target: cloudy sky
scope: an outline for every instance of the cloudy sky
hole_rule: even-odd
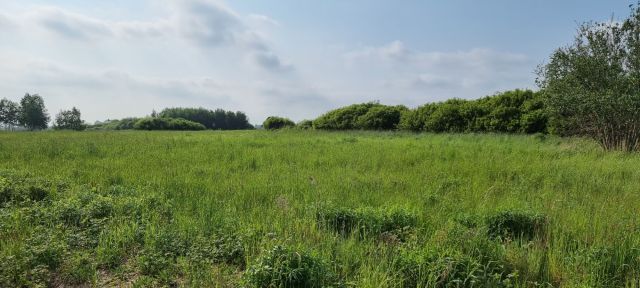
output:
[[[78,107],[88,121],[147,115],[154,109],[179,106],[217,108],[245,111],[254,124],[271,115],[287,116],[295,120],[313,118],[330,109],[349,104],[376,100],[386,104],[402,104],[412,107],[425,103],[455,97],[472,99],[512,88],[535,88],[535,70],[555,48],[569,44],[579,23],[589,20],[601,21],[627,16],[630,0],[485,0],[383,0],[239,0],[235,1],[209,0],[80,0],[20,1],[0,0],[0,97],[18,100],[25,92],[42,94],[51,114],[72,106]]]

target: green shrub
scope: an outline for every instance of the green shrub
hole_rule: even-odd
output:
[[[547,218],[543,215],[534,213],[513,211],[502,211],[488,217],[487,216],[486,223],[488,231],[490,237],[511,238],[519,238],[529,240],[538,237],[545,237],[547,222]]]
[[[199,123],[179,118],[146,117],[139,120],[134,124],[134,129],[139,130],[166,130],[189,131],[193,131],[204,130],[207,128],[205,126]]]
[[[25,175],[2,173],[4,174],[0,174],[0,208],[4,205],[24,204],[43,201],[49,199],[53,191],[63,190],[66,189],[66,184],[62,182],[55,182],[40,178],[32,177]]]
[[[274,287],[301,288],[328,287],[335,283],[335,281],[326,265],[320,259],[316,258],[305,252],[297,251],[293,251],[281,246],[276,246],[263,255],[252,265],[248,269],[245,274],[246,282],[252,287],[258,287],[263,288]]]
[[[312,129],[313,129],[313,121],[311,120],[304,120],[296,124],[296,128],[305,130]]]
[[[76,285],[86,283],[93,279],[95,276],[97,267],[94,261],[94,257],[88,253],[84,252],[80,252],[78,253],[74,253],[67,259],[63,265],[61,273],[66,283],[74,284]]]
[[[516,275],[505,264],[502,259],[478,259],[468,255],[449,251],[441,252],[427,252],[403,251],[394,265],[400,276],[401,287],[513,287]]]
[[[358,129],[371,130],[393,130],[397,129],[399,124],[402,113],[408,109],[404,106],[385,106],[381,105],[372,107],[363,115],[357,118],[356,126]]]
[[[380,104],[376,102],[368,102],[370,103],[355,104],[330,111],[319,117],[313,121],[314,128],[326,130],[350,130],[354,129],[373,130],[390,130],[397,129],[401,119],[402,114],[409,110],[405,106],[388,106]]]
[[[319,226],[325,229],[333,231],[345,237],[350,235],[355,232],[361,237],[374,236],[380,236],[384,233],[391,234],[396,237],[401,241],[406,240],[408,230],[415,228],[417,221],[416,216],[404,210],[376,210],[365,208],[356,209],[336,208],[330,208],[328,209],[321,209],[317,214],[317,219]]]
[[[285,118],[274,116],[269,116],[263,123],[263,128],[269,130],[274,130],[286,128],[291,128],[296,126],[296,124],[291,120],[287,118]]]

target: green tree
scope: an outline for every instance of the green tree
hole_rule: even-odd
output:
[[[544,90],[556,132],[566,135],[583,135],[591,137],[598,141],[602,147],[609,150],[614,149],[632,151],[640,149],[640,8],[632,7],[631,15],[625,21],[600,23],[590,22],[581,26],[572,45],[557,50],[551,55],[549,63],[541,67],[538,72],[538,84]]]
[[[86,126],[84,122],[81,118],[81,114],[79,110],[75,107],[70,110],[65,110],[56,115],[55,123],[54,125],[54,129],[61,130],[73,130],[80,131],[86,129]]]
[[[20,108],[18,104],[5,98],[0,100],[0,125],[4,125],[5,128],[11,130],[19,124],[19,118]]]
[[[50,118],[45,107],[44,101],[42,97],[37,94],[31,95],[27,93],[23,97],[20,102],[20,111],[19,120],[20,124],[31,130],[46,129]]]

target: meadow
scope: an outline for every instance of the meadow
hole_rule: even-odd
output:
[[[0,132],[0,286],[99,286],[282,287],[638,287],[640,282],[640,153],[605,152],[592,140],[539,135],[402,133],[398,132],[325,132],[293,130],[279,131],[123,132]]]

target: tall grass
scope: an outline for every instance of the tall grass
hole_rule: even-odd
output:
[[[227,286],[261,283],[247,282],[243,274],[248,268],[256,275],[269,275],[254,269],[277,247],[307,257],[310,266],[329,270],[332,286],[381,287],[477,287],[486,286],[639,287],[640,271],[640,213],[640,155],[601,151],[596,143],[587,140],[508,135],[405,134],[387,132],[250,131],[208,132],[84,132],[0,133],[0,170],[67,182],[70,188],[52,195],[52,205],[62,205],[85,194],[98,193],[102,197],[127,200],[113,204],[115,212],[140,202],[144,222],[118,214],[109,219],[108,228],[96,235],[97,244],[77,255],[62,257],[62,263],[53,271],[79,281],[108,285],[135,282],[152,285]],[[317,220],[320,212],[337,210],[367,219],[386,219],[387,211],[404,211],[412,221],[410,227],[402,227],[401,241],[389,241],[387,234],[336,233]],[[0,209],[0,256],[19,257],[24,240],[34,235],[36,227],[20,208],[6,206]],[[531,231],[531,237],[519,237],[514,232],[495,237],[491,220],[520,210],[545,219],[544,231]],[[109,192],[115,186],[129,191],[126,197]],[[307,283],[272,279],[273,283]],[[67,267],[88,267],[71,273]],[[170,214],[170,222],[163,220],[163,211]],[[233,254],[237,245],[242,245],[241,254]],[[198,257],[215,261],[193,262]],[[156,196],[163,205],[153,203]]]

